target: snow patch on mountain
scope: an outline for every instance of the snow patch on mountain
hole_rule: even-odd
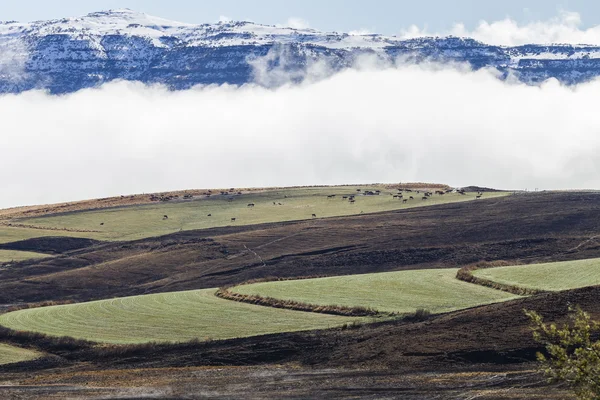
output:
[[[312,73],[318,78],[353,66],[365,57],[375,58],[386,65],[402,62],[462,63],[473,69],[488,68],[498,69],[500,77],[516,76],[523,82],[535,84],[553,77],[566,84],[575,84],[600,76],[600,46],[584,45],[525,45],[513,47],[490,45],[468,38],[454,37],[419,37],[410,39],[359,32],[346,33],[324,32],[294,24],[298,28],[257,24],[252,22],[223,20],[217,23],[195,25],[168,20],[127,9],[119,9],[91,13],[81,17],[22,23],[12,21],[0,22],[0,93],[19,92],[34,89],[44,89],[54,93],[68,93],[118,79],[165,85],[172,89],[185,89],[198,85],[227,83],[237,85],[253,82],[269,86],[302,81]]]

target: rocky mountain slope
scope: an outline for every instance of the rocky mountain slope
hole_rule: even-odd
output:
[[[118,79],[163,84],[173,89],[184,89],[201,84],[242,84],[252,82],[265,85],[276,85],[282,83],[266,72],[274,70],[285,73],[275,75],[298,81],[304,78],[311,65],[323,61],[334,71],[352,66],[361,56],[373,56],[385,62],[414,62],[431,61],[468,63],[475,69],[490,67],[498,69],[503,77],[513,74],[526,83],[536,83],[554,77],[567,84],[575,84],[600,76],[600,46],[572,45],[531,45],[515,47],[491,46],[471,39],[452,37],[430,37],[404,40],[400,38],[373,34],[361,35],[261,25],[249,22],[229,22],[195,25],[170,21],[125,9],[90,13],[84,17],[26,23],[11,21],[0,22],[0,93],[16,93],[32,89],[46,89],[53,93],[68,93]]]

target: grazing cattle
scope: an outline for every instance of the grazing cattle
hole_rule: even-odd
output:
[[[256,205],[254,203],[250,203],[246,206],[252,208]]]
[[[100,222],[100,226],[103,226],[104,225],[103,221],[101,224]]]
[[[212,217],[212,214],[208,214],[207,217]]]
[[[399,196],[397,195],[393,195],[393,198],[399,198]]]
[[[327,197],[328,199],[335,198],[336,195],[328,195]]]
[[[312,218],[316,218],[317,217],[316,214],[312,214]]]
[[[415,198],[412,196],[410,196],[410,200],[413,200]]]
[[[344,196],[342,197],[344,200],[348,199],[348,196]]]
[[[353,204],[357,201],[353,199],[353,200],[348,201]]]
[[[277,203],[275,202],[273,202],[273,205],[277,205]]]
[[[483,195],[480,195],[476,196],[476,199],[480,199],[482,196]]]
[[[403,203],[407,203],[408,201],[408,199],[403,199]]]
[[[361,192],[361,189],[356,189],[357,192]]]
[[[423,198],[422,196],[422,200],[428,200],[428,197],[424,196]]]
[[[234,222],[236,221],[236,218],[231,218],[231,221]]]
[[[278,203],[279,207],[280,206],[284,205],[282,203]]]
[[[167,220],[169,217],[166,215],[164,215],[163,218],[163,220]]]

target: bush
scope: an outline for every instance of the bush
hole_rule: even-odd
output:
[[[562,382],[567,384],[572,388],[579,399],[588,400],[600,399],[600,342],[597,338],[600,333],[600,322],[592,320],[589,315],[578,307],[570,308],[569,323],[559,327],[555,324],[546,324],[540,315],[532,311],[525,311],[533,323],[533,333],[535,340],[545,345],[546,354],[538,353],[537,357],[541,364],[541,369],[552,382]]]

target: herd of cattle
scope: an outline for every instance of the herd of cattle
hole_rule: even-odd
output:
[[[451,191],[439,190],[432,192],[406,188],[397,188],[398,193],[388,193],[395,199],[401,200],[404,204],[420,196],[422,201],[426,201],[435,195],[442,196],[452,192],[457,193],[463,196],[467,194],[465,190],[461,189]],[[381,195],[381,190],[370,190],[356,189],[357,194],[345,195],[340,196],[343,200],[347,200],[351,204],[356,203],[356,196],[377,196]],[[151,201],[168,201],[178,199],[179,195],[171,195],[163,196],[151,195]],[[242,191],[236,191],[232,188],[228,191],[221,191],[220,196],[242,195]],[[188,200],[193,199],[192,194],[185,194],[182,199]],[[214,193],[210,190],[202,194],[208,198]],[[335,194],[327,195],[327,199],[334,199],[339,196]],[[477,192],[476,199],[480,199],[483,195],[483,192]],[[254,203],[248,203],[247,208],[253,208],[257,205]],[[282,203],[273,201],[273,206],[282,206]],[[164,215],[162,220],[169,220],[168,215]],[[235,222],[238,218],[232,217],[230,222]],[[228,197],[228,201],[233,201],[234,197]],[[311,218],[317,218],[317,215],[313,213]],[[212,214],[208,214],[207,217],[212,217]]]

